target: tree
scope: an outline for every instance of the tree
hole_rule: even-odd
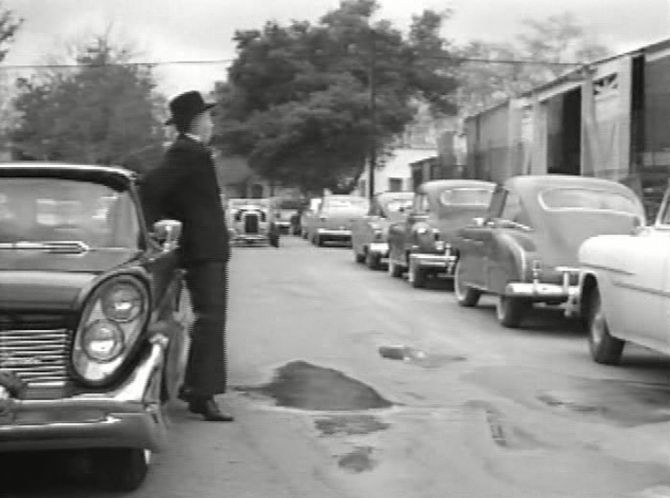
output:
[[[0,63],[4,59],[8,52],[9,46],[13,40],[15,34],[21,25],[23,21],[22,19],[17,19],[13,13],[9,10],[4,8],[2,2],[0,2]]]
[[[14,143],[24,156],[37,159],[78,162],[93,164],[124,164],[141,170],[153,166],[162,150],[163,132],[157,116],[158,105],[163,102],[153,93],[155,86],[150,68],[127,64],[133,53],[127,48],[115,48],[109,41],[108,35],[96,37],[78,49],[76,59],[79,68],[70,73],[52,72],[29,79],[20,79],[17,83],[19,93],[13,104],[20,117],[17,125],[12,132]]]
[[[323,16],[317,24],[295,21],[284,27],[272,21],[259,30],[237,31],[235,38],[239,54],[229,70],[229,82],[217,84],[216,93],[223,109],[219,119],[220,132],[215,142],[224,152],[246,155],[255,171],[278,184],[297,186],[308,192],[323,189],[346,192],[354,187],[372,150],[382,157],[393,137],[401,132],[414,115],[414,103],[418,100],[428,102],[436,113],[455,111],[450,96],[456,88],[447,47],[439,34],[445,16],[431,11],[415,16],[409,33],[406,37],[387,20],[371,21],[379,5],[374,0],[345,0],[339,7]]]
[[[460,72],[461,88],[459,92],[459,104],[462,113],[467,114],[481,110],[554,79],[567,70],[575,68],[580,64],[590,62],[610,55],[610,50],[601,44],[578,22],[573,14],[567,12],[540,20],[532,19],[522,20],[523,31],[516,36],[516,43],[492,43],[479,40],[472,41],[458,49],[458,55],[465,59],[478,59],[479,61],[465,62],[461,65]],[[536,63],[512,63],[504,61],[532,61]]]

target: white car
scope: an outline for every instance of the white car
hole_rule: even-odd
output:
[[[618,364],[626,342],[631,342],[665,354],[670,355],[670,234],[670,189],[668,189],[654,226],[645,226],[643,222],[631,235],[603,235],[588,239],[580,247],[579,258],[581,269],[581,303],[584,322],[587,327],[590,352],[595,362],[607,364]]]

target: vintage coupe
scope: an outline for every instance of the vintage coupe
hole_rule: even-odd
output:
[[[368,199],[352,195],[327,195],[323,198],[308,227],[308,238],[314,245],[321,246],[327,241],[336,241],[349,243],[351,239],[351,229],[353,221],[365,215],[368,209],[369,203]]]
[[[670,190],[668,188],[654,226],[636,228],[632,234],[594,236],[583,243],[579,251],[579,261],[582,268],[581,289],[581,307],[588,334],[589,348],[594,361],[606,364],[618,364],[627,341],[670,355],[670,335],[667,318],[670,314]]]
[[[390,225],[395,222],[400,222],[404,220],[412,204],[414,192],[384,192],[377,195],[373,198],[367,215],[358,219],[353,222],[351,239],[355,261],[359,263],[365,262],[370,269],[379,269],[383,263],[387,262],[389,250],[388,239],[388,230]]]
[[[247,245],[260,244],[269,244],[275,247],[279,246],[280,231],[275,221],[273,210],[269,199],[236,198],[232,198],[227,200],[226,219],[231,238],[231,243]]]
[[[173,220],[160,220],[147,229],[137,191],[135,175],[127,170],[112,167],[40,163],[0,164],[0,452],[36,450],[83,450],[101,484],[113,489],[130,490],[140,485],[146,474],[151,452],[160,448],[166,436],[163,404],[176,394],[181,381],[188,336],[188,305],[176,253],[181,224]]]
[[[494,184],[482,181],[453,179],[428,181],[419,186],[410,211],[404,221],[393,223],[389,229],[389,260],[388,271],[391,276],[399,277],[407,270],[409,282],[415,287],[423,287],[428,276],[439,274],[453,275],[457,254],[452,247],[456,231],[467,224],[474,217],[483,215],[488,207]]]
[[[454,290],[458,303],[464,306],[475,306],[483,293],[498,295],[497,318],[505,327],[518,327],[529,309],[535,303],[564,306],[567,314],[575,314],[578,310],[578,286],[579,272],[577,254],[581,243],[590,237],[601,234],[625,234],[644,221],[643,205],[631,189],[619,183],[603,179],[561,175],[513,176],[495,190],[486,216],[459,230],[455,245],[460,254],[455,274]]]

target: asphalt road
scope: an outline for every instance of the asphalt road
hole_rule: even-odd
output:
[[[502,329],[495,320],[493,300],[485,298],[477,309],[461,309],[443,283],[433,282],[429,289],[413,290],[406,282],[355,264],[350,249],[341,247],[315,248],[299,238],[283,237],[281,248],[236,248],[231,263],[231,310],[228,331],[231,389],[221,400],[238,417],[234,424],[206,423],[189,414],[179,402],[170,407],[170,446],[157,456],[144,486],[130,496],[142,497],[329,498],[333,497],[462,498],[647,498],[670,497],[670,360],[639,348],[628,347],[621,367],[603,367],[590,361],[585,338],[577,325],[557,313],[537,310],[524,330]],[[5,496],[107,496],[72,478],[46,479],[47,462],[31,469],[31,483],[5,492]],[[412,347],[410,359],[398,359],[398,346]]]

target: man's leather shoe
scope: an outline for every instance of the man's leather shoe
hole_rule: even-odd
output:
[[[193,413],[201,414],[206,421],[230,422],[234,420],[233,416],[222,411],[214,400],[215,399],[211,398],[201,398],[191,399],[189,402],[189,410]]]

